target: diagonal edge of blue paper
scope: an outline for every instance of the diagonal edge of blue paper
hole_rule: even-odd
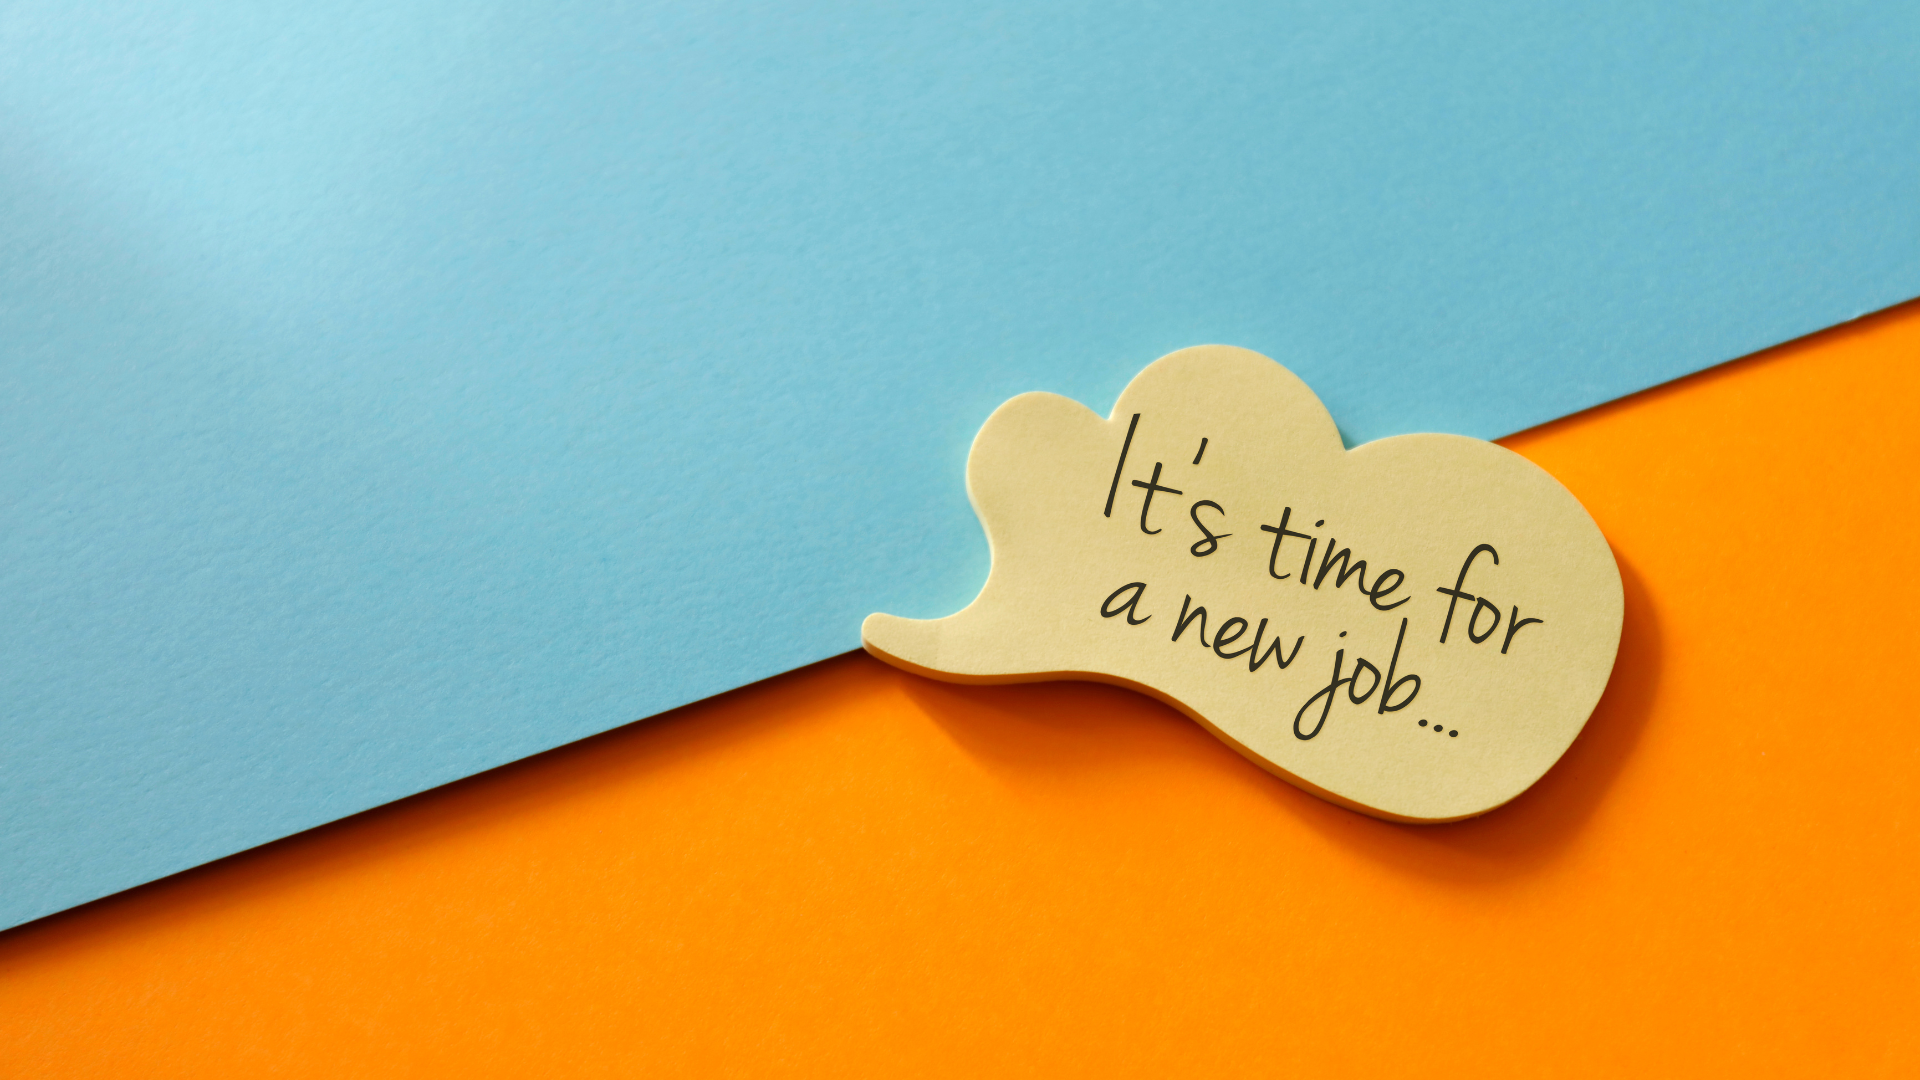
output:
[[[1500,436],[1920,294],[1920,18],[1909,4],[1757,5],[1734,14],[1670,4],[1490,5],[1442,14],[1407,4],[969,5],[924,12],[784,3],[703,5],[287,4],[172,3],[7,6],[0,21],[0,751],[0,927],[27,920],[852,648],[866,612],[940,615],[967,603],[986,572],[986,551],[961,486],[966,446],[986,413],[1015,392],[1049,389],[1105,409],[1137,368],[1173,347],[1218,340],[1272,354],[1308,379],[1354,442],[1416,429]]]

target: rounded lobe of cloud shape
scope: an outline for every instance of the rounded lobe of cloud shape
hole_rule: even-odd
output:
[[[1062,396],[1029,392],[1007,401],[984,423],[968,458],[968,491],[992,546],[991,574],[978,597],[958,614],[930,621],[871,614],[861,628],[866,650],[887,663],[933,678],[970,684],[1073,679],[1123,684],[1167,701],[1275,775],[1339,804],[1392,821],[1443,822],[1485,813],[1518,795],[1548,770],[1577,736],[1605,688],[1617,650],[1624,601],[1610,546],[1579,502],[1544,470],[1499,445],[1456,435],[1394,436],[1347,450],[1320,399],[1284,366],[1246,349],[1204,345],[1163,356],[1134,377],[1108,419]]]

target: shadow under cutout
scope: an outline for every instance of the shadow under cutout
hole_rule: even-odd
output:
[[[1444,825],[1411,825],[1383,821],[1333,805],[1270,775],[1170,707],[1129,691],[1093,682],[962,686],[902,674],[907,694],[965,750],[1016,785],[1037,771],[1115,766],[1116,758],[1164,756],[1173,742],[1212,756],[1218,768],[1252,770],[1281,807],[1305,824],[1355,852],[1420,877],[1463,884],[1488,883],[1524,875],[1547,864],[1580,832],[1632,752],[1652,713],[1663,662],[1663,638],[1648,590],[1636,570],[1616,552],[1624,593],[1622,637],[1608,686],[1581,734],[1540,780],[1506,805],[1479,817]],[[1138,713],[1152,710],[1167,737],[1139,737]],[[1140,707],[1116,709],[1116,694],[1135,701]]]

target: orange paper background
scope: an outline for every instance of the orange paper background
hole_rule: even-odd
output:
[[[1920,1075],[1920,875],[1914,867],[1920,733],[1915,684],[1920,305],[1908,306],[1505,440],[1559,477],[1591,510],[1620,557],[1628,601],[1620,659],[1607,695],[1580,740],[1535,789],[1482,820],[1430,827],[1385,824],[1325,804],[1266,775],[1166,707],[1115,688],[1081,685],[963,688],[920,680],[852,655],[710,700],[0,935],[0,1074],[12,1076],[1042,1075],[1765,1076]]]

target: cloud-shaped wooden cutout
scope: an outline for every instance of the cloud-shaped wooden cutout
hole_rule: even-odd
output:
[[[1075,678],[1127,685],[1170,703],[1271,772],[1332,801],[1385,819],[1439,823],[1484,813],[1516,797],[1551,767],[1578,734],[1603,691],[1615,658],[1622,616],[1621,578],[1604,537],[1579,502],[1544,470],[1496,444],[1449,434],[1400,435],[1346,450],[1326,409],[1306,385],[1278,363],[1245,349],[1208,345],[1175,352],[1152,363],[1128,385],[1110,419],[1057,394],[1025,393],[998,407],[975,438],[968,464],[968,493],[991,542],[992,570],[978,598],[960,613],[930,621],[871,614],[862,627],[866,650],[897,667],[939,679],[976,684]]]

